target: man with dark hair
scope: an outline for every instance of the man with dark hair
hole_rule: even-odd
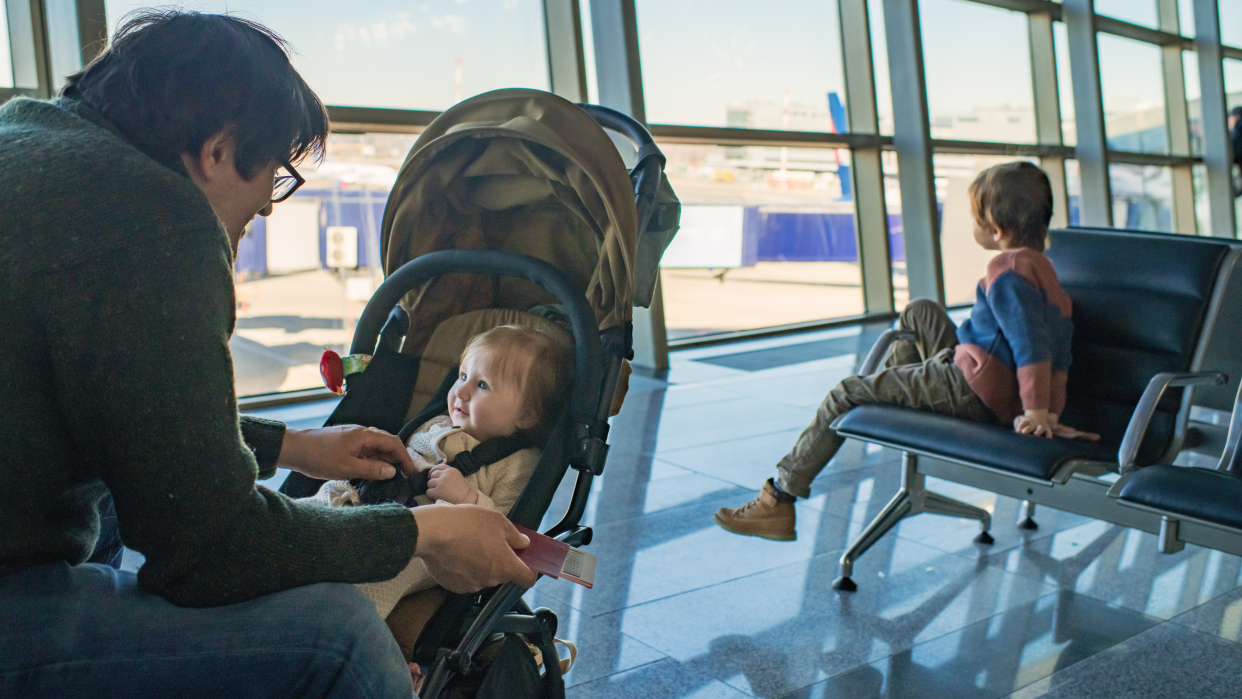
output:
[[[418,555],[443,586],[466,592],[510,581],[529,586],[535,577],[512,552],[527,542],[500,514],[472,506],[407,509],[394,505],[331,510],[293,501],[255,484],[281,465],[317,478],[384,477],[414,466],[397,437],[358,426],[296,432],[276,422],[238,416],[228,342],[235,321],[231,266],[245,225],[301,184],[292,163],[322,153],[329,125],[321,102],[291,66],[281,39],[257,24],[226,16],[161,11],[127,21],[108,50],[69,81],[60,98],[49,102],[16,99],[0,108],[0,300],[8,320],[0,342],[0,470],[12,494],[0,512],[0,696],[411,696],[410,674],[389,631],[353,584],[388,579]],[[147,557],[137,575],[120,571],[117,524],[126,544]]]

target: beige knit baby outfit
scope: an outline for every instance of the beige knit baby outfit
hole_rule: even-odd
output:
[[[467,481],[478,494],[477,504],[497,511],[506,515],[521,493],[539,461],[540,451],[534,447],[521,450],[466,477]],[[460,452],[473,449],[480,442],[452,425],[449,416],[439,416],[425,423],[413,433],[406,445],[417,470],[428,470],[437,464],[449,461]],[[359,584],[358,588],[374,603],[381,617],[386,618],[401,599],[409,594],[434,587],[436,583],[421,560],[413,557],[405,568],[395,577],[386,581]],[[360,504],[358,493],[349,482],[339,480],[326,482],[315,495],[305,500],[333,507],[354,506]],[[420,507],[439,503],[424,494],[414,498]]]

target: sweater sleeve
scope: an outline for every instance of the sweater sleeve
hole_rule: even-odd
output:
[[[258,467],[258,479],[263,480],[273,477],[276,471],[276,466],[282,446],[286,425],[278,421],[250,416],[240,416],[240,424],[243,441],[254,454]]]
[[[277,591],[320,582],[358,583],[391,578],[407,564],[415,548],[418,526],[408,510],[399,506],[331,508],[296,502],[254,483],[262,467],[274,465],[279,427],[238,420],[228,339],[232,329],[234,302],[228,241],[203,201],[177,224],[163,219],[155,229],[137,213],[131,240],[88,262],[54,269],[42,278],[36,299],[46,303],[43,328],[58,399],[72,440],[93,446],[85,458],[113,494],[124,541],[147,558],[137,577],[143,588],[179,606],[202,607],[232,604]]]
[[[1049,409],[1052,403],[1052,347],[1050,331],[1047,321],[1047,301],[1042,291],[1018,273],[1010,271],[1002,274],[995,279],[988,291],[987,298],[1002,334],[1012,350],[1019,387],[1019,393],[1024,410]]]
[[[540,453],[538,449],[524,449],[501,461],[486,467],[482,471],[476,489],[478,496],[477,504],[497,511],[506,516],[522,492],[538,464]]]

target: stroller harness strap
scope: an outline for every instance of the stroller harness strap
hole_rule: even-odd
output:
[[[394,477],[386,481],[366,481],[358,478],[351,482],[358,490],[362,504],[375,504],[393,502],[408,506],[414,506],[413,499],[427,492],[428,471],[422,471],[406,476],[399,471]],[[472,449],[459,452],[447,463],[465,476],[473,475],[486,466],[496,463],[528,447],[536,446],[535,442],[527,433],[519,432],[512,435],[482,442]],[[428,421],[447,412],[447,395],[458,375],[458,366],[450,368],[432,400],[398,432],[398,437],[406,444],[415,431]]]

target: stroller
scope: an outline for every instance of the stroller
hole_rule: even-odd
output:
[[[381,243],[386,278],[360,316],[350,354],[373,355],[365,370],[347,377],[348,391],[326,424],[370,425],[394,433],[443,413],[462,349],[473,336],[495,326],[516,323],[562,334],[566,318],[574,349],[574,377],[569,400],[542,447],[539,464],[508,515],[512,522],[537,530],[570,465],[577,471],[571,501],[562,519],[545,534],[576,546],[590,544],[591,529],[580,525],[594,477],[602,473],[607,454],[608,417],[618,411],[628,385],[633,305],[649,306],[657,279],[659,260],[678,228],[681,207],[663,175],[664,157],[643,125],[616,111],[592,105],[576,105],[552,94],[529,89],[506,89],[478,95],[445,111],[421,134],[404,163],[385,209]],[[537,646],[544,661],[543,694],[563,698],[564,684],[552,639],[558,623],[550,609],[530,610],[516,585],[509,584],[471,595],[454,595],[437,588],[403,598],[387,620],[408,659],[433,666],[420,695],[425,699],[479,691],[507,679],[487,677],[480,664],[480,648],[501,649],[515,633]],[[280,490],[294,498],[313,494],[321,482],[293,473]],[[636,164],[630,171],[604,127],[634,143]],[[561,325],[548,321],[548,307]]]

